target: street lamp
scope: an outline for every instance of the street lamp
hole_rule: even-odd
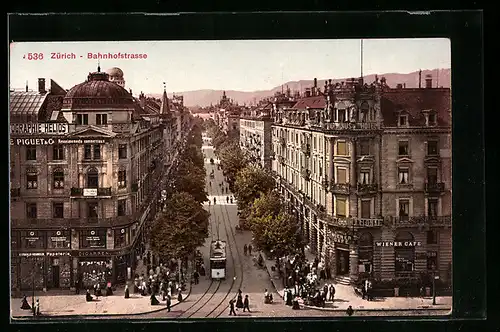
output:
[[[433,299],[432,304],[435,305],[436,305],[436,288],[435,281],[440,278],[438,277],[440,276],[436,275],[436,267],[433,263],[433,294],[432,293]]]

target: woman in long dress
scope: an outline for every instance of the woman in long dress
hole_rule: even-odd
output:
[[[237,308],[243,308],[244,305],[243,304],[242,291],[240,290],[238,290],[238,293],[236,305]]]

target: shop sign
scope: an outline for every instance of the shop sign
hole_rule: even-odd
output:
[[[25,237],[25,239],[29,242],[35,242],[39,240],[41,238],[37,237]]]
[[[352,240],[352,236],[350,235],[339,233],[332,233],[330,237],[333,242],[343,244],[349,244]]]
[[[67,241],[67,237],[63,236],[58,236],[60,237],[51,237],[51,241],[56,242],[62,242]]]
[[[97,196],[97,188],[84,188],[83,191],[83,196],[89,197],[93,197]]]
[[[63,135],[68,133],[68,124],[64,123],[19,123],[15,124],[10,124],[10,134],[20,134],[29,135],[44,134],[59,135]]]
[[[377,219],[355,219],[355,224],[356,226],[365,227],[380,227],[382,223],[381,220]]]
[[[77,253],[79,257],[93,257],[106,256],[110,256],[111,254],[110,252],[104,251],[80,251]]]
[[[70,256],[70,252],[47,252],[46,255],[49,256],[53,257],[62,256]]]
[[[375,244],[376,246],[381,247],[410,247],[421,246],[422,243],[419,241],[376,241]]]
[[[55,143],[54,139],[52,138],[11,138],[10,141],[10,145],[51,145]]]
[[[106,142],[105,140],[101,139],[83,139],[77,138],[73,139],[69,138],[70,139],[66,138],[62,139],[59,139],[57,140],[58,144],[105,144]]]
[[[97,236],[87,236],[86,239],[88,241],[100,241],[101,239],[101,237]]]
[[[19,256],[22,257],[34,257],[45,256],[45,253],[41,252],[30,252],[26,253],[19,253]]]

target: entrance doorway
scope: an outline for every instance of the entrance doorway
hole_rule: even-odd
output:
[[[336,249],[336,274],[339,275],[345,275],[349,274],[349,251],[347,250]]]
[[[59,281],[60,275],[60,268],[57,264],[56,266],[52,266],[52,273],[53,287],[55,288],[59,288],[60,286],[60,279]]]

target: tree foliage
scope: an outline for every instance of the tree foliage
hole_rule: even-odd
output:
[[[269,191],[261,195],[259,198],[255,199],[248,210],[248,219],[250,222],[254,219],[263,217],[268,216],[276,217],[280,212],[284,211],[283,204],[280,195],[277,191],[273,190],[269,190]]]
[[[178,165],[176,175],[174,182],[176,191],[189,193],[198,203],[202,203],[208,200],[208,194],[205,189],[205,169],[197,167],[192,161],[188,160],[181,160]]]
[[[248,163],[247,159],[241,150],[238,145],[233,143],[224,147],[224,148],[220,150],[219,155],[220,163],[226,177],[227,177],[229,185],[231,190],[234,191],[234,186],[237,175]]]
[[[272,176],[263,169],[252,165],[248,165],[239,172],[237,174],[234,186],[234,192],[241,210],[246,209],[249,204],[253,203],[254,200],[260,197],[262,193],[265,193],[274,188],[275,182]]]
[[[295,253],[301,244],[300,235],[300,229],[295,217],[282,211],[276,216],[270,215],[256,218],[252,220],[251,227],[254,237],[254,242],[258,248],[268,252],[272,251],[279,256]]]
[[[208,227],[209,213],[188,193],[181,192],[179,193],[174,193],[167,201],[163,212],[153,225],[151,237],[151,247],[154,253],[158,255],[164,261],[174,258],[174,259],[185,258],[194,253],[197,248],[204,244],[205,239],[208,235]]]

